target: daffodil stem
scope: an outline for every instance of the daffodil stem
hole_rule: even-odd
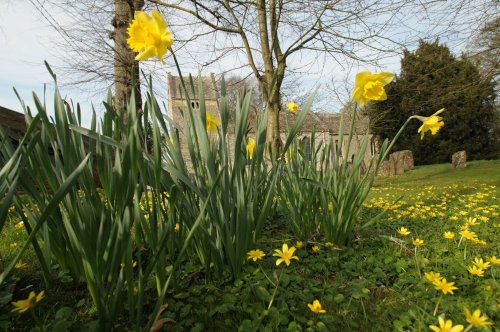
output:
[[[284,269],[283,267],[282,269],[278,278],[277,277],[276,286],[273,293],[267,309],[268,311],[271,308],[275,297],[279,286]]]
[[[417,248],[415,245],[415,258],[417,270],[420,278],[422,277],[421,274],[421,273],[418,261],[417,252]]]
[[[441,294],[439,298],[438,299],[438,300],[434,309],[433,316],[436,316],[437,311],[440,303],[442,299],[443,295]]]

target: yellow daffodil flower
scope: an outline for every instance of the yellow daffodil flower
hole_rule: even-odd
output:
[[[303,242],[301,241],[297,241],[296,243],[296,247],[297,249],[301,249],[303,246]]]
[[[247,158],[250,159],[252,159],[255,146],[255,140],[252,138],[250,138],[246,147]]]
[[[275,250],[275,254],[274,252],[273,256],[279,257],[276,261],[276,266],[280,265],[283,261],[288,267],[290,264],[291,259],[299,260],[298,256],[293,256],[294,253],[296,249],[294,246],[289,249],[287,244],[286,243],[282,245],[282,250],[276,249]]]
[[[492,322],[488,321],[488,317],[484,315],[482,317],[481,315],[481,311],[478,309],[473,312],[473,314],[471,314],[468,308],[464,308],[466,319],[472,326],[477,327],[482,327],[490,325],[492,325]]]
[[[473,265],[477,266],[480,269],[485,270],[490,267],[490,263],[488,262],[484,262],[482,258],[475,258],[473,262]]]
[[[479,268],[478,267],[474,265],[475,266],[470,266],[466,269],[473,275],[475,275],[479,277],[483,277],[484,275],[484,270]]]
[[[403,236],[406,236],[410,234],[411,233],[408,229],[404,227],[399,227],[401,228],[397,229],[397,233]]]
[[[206,126],[207,132],[211,133],[215,133],[217,132],[217,128],[220,124],[220,119],[209,112],[206,112]]]
[[[249,260],[253,260],[254,262],[263,258],[264,256],[265,258],[265,253],[259,249],[255,249],[257,250],[252,250],[247,253],[248,257],[246,258]]]
[[[308,304],[309,309],[313,312],[316,313],[326,313],[326,310],[324,309],[319,301],[320,300],[314,300],[312,304]]]
[[[299,110],[299,106],[294,102],[289,102],[287,105],[288,109],[291,113],[295,113]]]
[[[134,17],[127,31],[129,35],[127,42],[130,48],[135,52],[140,52],[135,58],[135,60],[140,61],[156,56],[164,64],[163,57],[171,46],[173,42],[172,35],[167,29],[166,22],[158,10],[153,9],[151,16],[142,11],[136,11]]]
[[[443,233],[443,237],[446,239],[453,239],[455,236],[456,235],[452,232],[448,231],[448,232]]]
[[[417,238],[413,239],[412,240],[413,244],[418,247],[418,246],[422,246],[424,244],[424,240]]]
[[[453,285],[456,283],[452,282],[447,282],[446,278],[443,278],[436,280],[432,283],[434,284],[436,289],[442,291],[445,296],[447,293],[452,294],[454,290],[458,290],[459,289]]]
[[[435,273],[436,272],[429,272],[424,274],[427,280],[431,282],[431,283],[435,283],[436,281],[440,281],[442,277],[441,277],[439,272]]]
[[[365,105],[369,101],[379,101],[386,100],[387,96],[385,91],[384,86],[390,83],[394,78],[394,74],[386,72],[381,72],[373,74],[369,71],[365,71],[357,74],[355,80],[355,88],[352,95],[352,99],[361,107]]]
[[[12,302],[12,304],[15,308],[11,311],[14,312],[23,313],[32,308],[42,299],[44,295],[44,291],[41,291],[38,295],[33,291],[31,291],[27,299],[25,300],[21,300],[14,302]]]
[[[464,327],[463,325],[457,325],[453,326],[453,322],[451,320],[447,320],[445,321],[442,317],[438,317],[439,327],[434,325],[430,325],[429,327],[432,331],[437,332],[459,332],[463,331]]]
[[[411,117],[419,120],[423,122],[422,126],[418,129],[418,133],[421,133],[421,139],[423,139],[424,135],[427,131],[431,131],[432,135],[434,135],[438,132],[440,128],[444,126],[444,122],[442,121],[442,117],[437,116],[441,113],[445,111],[445,110],[446,109],[442,108],[429,117],[424,117],[416,115],[415,115]]]

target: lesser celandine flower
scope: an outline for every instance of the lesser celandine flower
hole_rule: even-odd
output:
[[[401,228],[397,229],[397,233],[403,236],[406,236],[410,234],[411,233],[408,229],[404,227],[399,227]]]
[[[326,313],[326,310],[324,309],[319,301],[320,300],[314,300],[312,304],[308,304],[309,309],[313,312],[316,313]]]
[[[418,129],[418,133],[421,133],[421,139],[423,139],[424,135],[427,131],[431,131],[432,135],[434,135],[438,132],[440,128],[444,126],[444,122],[441,121],[442,117],[437,116],[441,113],[445,111],[445,110],[446,109],[442,108],[429,117],[424,117],[416,115],[415,115],[411,117],[419,120],[423,122],[422,126]]]
[[[220,122],[219,118],[215,116],[211,113],[210,112],[206,112],[206,126],[207,132],[211,133],[215,133],[217,132],[217,128],[220,124]]]
[[[296,243],[296,247],[297,249],[301,249],[303,246],[303,242],[301,241],[297,241]]]
[[[477,239],[477,234],[474,232],[467,229],[465,229],[459,233],[462,237],[466,239],[471,240]]]
[[[134,18],[127,31],[129,35],[127,42],[130,48],[135,52],[140,52],[134,59],[138,61],[144,60],[156,56],[164,64],[163,57],[171,46],[173,42],[171,33],[167,29],[166,22],[158,10],[153,9],[151,16],[142,11],[136,11],[134,17]]]
[[[427,280],[433,283],[436,281],[442,280],[439,272],[435,273],[436,272],[428,272],[424,274]]]
[[[439,327],[431,324],[429,327],[432,331],[437,332],[459,332],[463,331],[464,327],[463,325],[459,325],[453,326],[453,322],[450,320],[446,320],[446,321],[440,316],[438,317]]]
[[[413,239],[412,240],[413,244],[418,247],[419,246],[423,245],[424,244],[424,240],[417,238]]]
[[[325,245],[325,247],[333,247],[333,243],[331,242],[327,242],[323,245]]]
[[[251,137],[248,141],[246,148],[247,158],[252,159],[255,146],[255,140],[252,138]]]
[[[447,239],[452,239],[456,236],[455,235],[453,232],[447,231],[449,232],[445,232],[443,235],[444,238]]]
[[[487,256],[487,258],[489,262],[490,263],[494,265],[500,265],[500,259],[495,256]]]
[[[470,266],[466,269],[473,275],[475,275],[479,277],[483,277],[484,275],[484,270],[479,268],[476,266]]]
[[[178,223],[176,223],[174,227],[174,231],[177,232],[179,232],[180,228],[180,224]]]
[[[312,251],[315,253],[319,253],[321,249],[320,248],[318,245],[314,245],[312,248]]]
[[[33,291],[31,291],[27,299],[25,300],[21,300],[14,302],[12,302],[12,304],[15,308],[11,311],[14,312],[23,313],[32,308],[42,299],[44,295],[44,291],[41,291],[38,295]]]
[[[484,262],[482,258],[475,258],[473,262],[473,264],[479,268],[480,269],[485,270],[490,267],[490,263],[488,262]]]
[[[456,283],[452,282],[447,282],[446,278],[442,278],[434,281],[433,282],[437,290],[441,290],[445,296],[447,293],[452,294],[454,290],[458,290],[459,289],[453,285]]]
[[[385,91],[384,86],[390,83],[394,78],[394,74],[386,72],[381,72],[373,74],[369,71],[365,71],[357,74],[355,80],[355,88],[352,95],[352,99],[361,107],[365,105],[368,101],[379,101],[386,100],[387,96]]]
[[[477,327],[482,327],[490,325],[493,323],[488,321],[488,317],[484,315],[482,317],[479,309],[478,309],[473,312],[473,314],[471,314],[468,308],[464,308],[465,313],[467,322],[469,322],[472,326]]]
[[[289,111],[293,113],[295,113],[299,110],[299,106],[294,102],[289,102],[287,105]]]
[[[263,258],[264,256],[265,258],[265,253],[259,249],[255,249],[257,250],[252,250],[247,253],[248,257],[246,258],[249,260],[253,260],[254,262]]]
[[[282,250],[276,249],[275,250],[275,254],[274,252],[273,256],[279,257],[276,262],[277,266],[281,264],[283,261],[288,267],[290,264],[291,259],[299,260],[298,256],[293,256],[294,253],[296,249],[295,247],[288,248],[288,246],[285,242],[282,247]]]

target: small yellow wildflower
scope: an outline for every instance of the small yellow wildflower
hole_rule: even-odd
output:
[[[459,332],[463,331],[464,327],[463,325],[457,325],[453,326],[453,322],[450,320],[446,320],[446,321],[440,316],[439,318],[438,316],[439,327],[434,325],[430,325],[429,327],[432,331],[437,332]]]
[[[328,210],[329,212],[333,212],[334,206],[333,207],[333,202],[329,202],[328,205]]]
[[[129,35],[127,42],[130,48],[135,52],[140,52],[134,59],[138,61],[144,60],[156,56],[164,64],[163,57],[171,46],[173,44],[172,35],[167,29],[166,22],[158,10],[153,9],[151,16],[142,11],[136,11],[134,17],[127,31]]]
[[[418,246],[422,246],[424,244],[424,240],[417,238],[413,239],[412,240],[413,244],[418,247]]]
[[[299,260],[298,256],[293,256],[294,253],[296,249],[294,246],[289,249],[287,244],[285,242],[282,247],[282,250],[276,249],[275,250],[275,254],[274,252],[273,256],[279,257],[276,262],[276,266],[280,265],[283,261],[288,267],[290,264],[291,259]]]
[[[449,232],[445,232],[443,235],[444,238],[447,239],[452,239],[456,236],[455,235],[453,232],[447,231]]]
[[[21,300],[14,302],[12,302],[12,304],[15,308],[11,311],[14,312],[23,313],[32,308],[42,299],[44,295],[44,291],[41,291],[38,295],[33,291],[31,291],[27,299],[25,300]]]
[[[28,266],[29,265],[21,261],[19,261],[15,264],[14,268],[15,266],[15,269],[26,269]]]
[[[479,309],[478,309],[473,312],[473,314],[471,314],[468,308],[464,308],[465,313],[467,322],[468,322],[475,327],[482,327],[490,325],[493,323],[488,321],[488,317],[484,315],[482,317]]]
[[[313,312],[316,313],[326,313],[326,310],[324,309],[319,301],[320,300],[314,300],[312,304],[308,304],[309,309]]]
[[[484,275],[484,270],[479,268],[478,267],[474,265],[475,266],[470,266],[466,269],[473,275],[475,275],[479,277],[483,277]]]
[[[411,233],[408,229],[404,227],[399,227],[401,228],[397,229],[397,233],[403,236],[406,236],[410,234]]]
[[[441,280],[442,277],[441,277],[439,272],[435,273],[436,272],[429,272],[424,274],[427,280],[433,283],[437,281]]]
[[[250,159],[252,159],[255,146],[255,140],[252,138],[250,138],[246,147],[247,158]]]
[[[321,249],[318,245],[314,245],[312,248],[312,251],[315,253],[319,253]]]
[[[490,263],[494,265],[500,265],[500,259],[495,256],[487,256],[487,258],[489,262]]]
[[[16,222],[15,228],[18,229],[22,229],[24,227],[24,223],[25,222],[21,221],[17,223]]]
[[[296,247],[297,249],[301,249],[303,246],[303,242],[301,241],[297,241],[296,243]]]
[[[288,109],[291,113],[295,113],[299,110],[299,106],[294,102],[289,102],[287,105]]]
[[[448,293],[453,294],[454,289],[455,290],[458,290],[458,288],[453,285],[456,283],[452,282],[447,282],[446,278],[440,278],[442,279],[435,280],[433,283],[435,286],[437,290],[441,290],[445,295]]]
[[[490,263],[488,262],[484,262],[482,258],[475,258],[473,262],[473,264],[479,268],[480,269],[485,270],[490,267]]]
[[[332,242],[327,242],[323,245],[325,245],[325,247],[333,247],[334,246]]]
[[[254,262],[263,258],[264,256],[265,258],[265,253],[259,249],[255,249],[257,250],[252,250],[247,253],[248,257],[246,258],[249,260],[253,260]]]
[[[17,247],[17,243],[15,242],[11,243],[10,244],[10,248],[16,248]]]
[[[458,233],[464,238],[470,240],[477,239],[477,234],[474,232],[467,229],[466,229]]]
[[[206,126],[207,132],[211,133],[215,133],[217,132],[217,128],[220,124],[220,119],[211,113],[210,112],[206,112]]]
[[[470,217],[469,217],[466,222],[466,226],[467,225],[470,227],[478,224],[476,220],[478,219]]]
[[[180,230],[180,224],[178,223],[176,223],[174,227],[174,231],[177,232],[181,231]]]
[[[384,86],[390,83],[394,78],[394,74],[386,72],[381,72],[373,74],[369,71],[365,71],[357,74],[355,80],[355,88],[352,95],[352,99],[361,107],[370,101],[379,101],[386,100],[387,96],[385,91]]]

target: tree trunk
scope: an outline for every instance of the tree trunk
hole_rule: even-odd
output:
[[[127,29],[133,19],[135,10],[141,10],[145,1],[115,0],[115,17],[113,21],[114,31],[115,59],[114,57],[115,85],[115,95],[114,100],[115,106],[115,110],[119,111],[122,106],[130,97],[133,89],[135,94],[136,107],[138,111],[142,108],[142,103],[140,91],[139,76],[139,66],[137,61],[135,61],[135,53],[128,47],[127,42],[128,36]],[[134,85],[132,81],[133,75],[135,80]]]

